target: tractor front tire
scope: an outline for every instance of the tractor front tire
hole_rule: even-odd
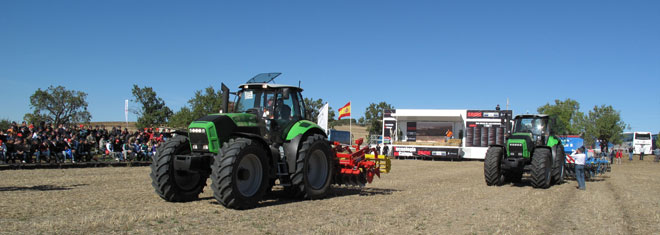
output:
[[[532,186],[535,188],[548,188],[551,183],[552,159],[551,150],[544,148],[535,148],[532,157],[531,182]]]
[[[319,134],[314,134],[309,136],[304,140],[298,153],[295,171],[291,176],[292,187],[291,188],[293,196],[298,198],[313,199],[323,198],[329,192],[333,171],[333,163],[334,157],[329,144],[324,136]]]
[[[484,174],[486,183],[489,187],[494,185],[498,186],[502,185],[504,180],[503,173],[501,167],[501,163],[503,156],[503,148],[499,147],[489,147],[487,151],[486,156],[484,162]]]
[[[269,184],[268,175],[269,166],[266,157],[265,147],[253,140],[246,138],[233,138],[223,144],[221,149],[214,159],[211,169],[212,188],[214,192],[214,197],[219,203],[228,208],[237,209],[249,209],[255,207],[265,194],[266,189]]]
[[[563,146],[557,145],[556,144],[555,157],[555,161],[553,165],[552,174],[552,183],[555,184],[559,184],[563,183],[564,179],[565,165],[565,159],[566,157]]]
[[[185,171],[176,171],[174,168],[175,155],[183,155],[190,154],[190,146],[187,136],[177,135],[164,143],[158,150],[152,161],[150,176],[152,180],[152,185],[159,196],[169,202],[182,202],[196,200],[205,187],[208,177],[208,173],[197,173]]]

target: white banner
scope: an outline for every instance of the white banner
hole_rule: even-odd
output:
[[[129,100],[127,98],[125,101],[125,111],[124,109],[125,113],[125,120],[127,124],[128,121],[128,104]]]
[[[327,134],[328,128],[327,129],[328,120],[328,113],[329,105],[327,102],[319,111],[319,113],[317,117],[317,124],[325,130]]]

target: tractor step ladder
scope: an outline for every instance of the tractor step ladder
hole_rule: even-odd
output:
[[[278,177],[281,186],[291,186],[291,184],[289,181],[289,179],[288,166],[285,160],[283,159],[277,162],[277,171],[276,176]]]

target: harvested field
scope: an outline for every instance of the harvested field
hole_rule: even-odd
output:
[[[0,170],[0,233],[38,234],[42,233],[75,234],[102,233],[159,233],[300,234],[336,234],[340,233],[363,234],[377,233],[398,234],[418,233],[425,234],[489,234],[496,233],[529,234],[659,234],[660,230],[660,166],[648,160],[644,162],[636,161],[613,166],[613,171],[593,182],[587,182],[587,191],[577,191],[573,180],[546,190],[533,189],[528,183],[487,188],[483,179],[483,162],[440,162],[405,160],[393,160],[393,171],[363,189],[335,187],[332,195],[324,200],[306,201],[271,199],[265,201],[256,209],[241,211],[225,209],[213,199],[208,187],[199,200],[187,203],[168,203],[159,198],[151,188],[148,167],[117,167],[77,169]]]

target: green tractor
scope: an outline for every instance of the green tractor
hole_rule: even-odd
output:
[[[236,209],[245,209],[254,207],[275,184],[279,179],[279,185],[284,187],[286,194],[299,198],[314,199],[324,197],[330,188],[334,164],[334,155],[323,129],[307,119],[300,87],[269,83],[281,73],[265,73],[258,75],[239,87],[240,90],[232,94],[237,96],[232,112],[228,112],[229,89],[222,83],[222,88],[224,101],[221,113],[211,114],[194,121],[189,125],[187,133],[183,132],[168,140],[159,147],[151,165],[151,174],[152,184],[157,194],[166,201],[177,202],[196,200],[206,184],[210,175],[215,200],[226,207]]]
[[[513,133],[507,136],[506,142],[506,146],[495,145],[491,145],[487,151],[484,164],[484,174],[487,185],[502,185],[506,182],[519,183],[524,172],[529,172],[531,176],[531,183],[534,188],[547,188],[554,184],[559,184],[563,182],[565,157],[564,149],[560,139],[555,136],[548,115],[517,115],[514,120]]]

